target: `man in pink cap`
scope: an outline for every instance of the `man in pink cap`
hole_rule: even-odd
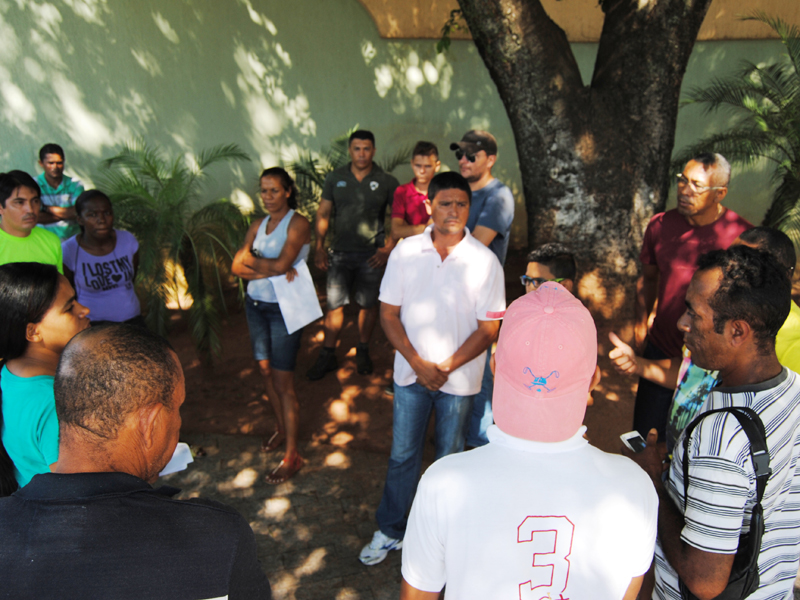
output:
[[[447,595],[462,600],[496,598],[634,600],[652,560],[656,532],[657,498],[648,480],[630,459],[596,450],[583,438],[587,395],[601,379],[597,363],[597,333],[589,310],[559,283],[548,282],[514,302],[506,312],[497,347],[494,392],[494,425],[488,429],[489,444],[465,453],[451,455],[434,463],[421,479],[412,508],[403,547],[401,599],[435,599],[446,584]]]

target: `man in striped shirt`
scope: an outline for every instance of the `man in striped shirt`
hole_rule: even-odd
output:
[[[703,411],[738,405],[755,409],[765,426],[772,470],[763,500],[765,529],[758,561],[760,585],[748,600],[789,599],[797,570],[800,539],[800,475],[796,474],[800,452],[800,376],[780,365],[775,354],[775,336],[789,313],[791,284],[784,271],[766,254],[743,245],[724,250],[713,251],[701,257],[686,294],[686,311],[678,323],[694,362],[703,368],[719,370],[720,384],[709,393]],[[741,533],[746,532],[756,497],[755,475],[749,452],[749,441],[736,418],[729,413],[718,413],[705,418],[693,433],[688,447],[689,475],[688,497],[684,503],[683,471],[683,436],[678,440],[667,478],[662,482],[662,454],[656,448],[656,430],[650,430],[647,449],[633,458],[649,473],[659,495],[659,519],[655,566],[656,583],[653,598],[680,600],[679,581],[683,582],[699,599],[716,598],[727,586]]]

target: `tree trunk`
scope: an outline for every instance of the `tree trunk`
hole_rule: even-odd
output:
[[[585,86],[564,32],[548,16],[538,0],[458,0],[465,19],[507,111],[515,137],[528,216],[528,241],[531,248],[553,240],[563,242],[575,251],[580,273],[579,293],[603,328],[603,321],[632,319],[634,284],[639,268],[638,257],[645,227],[654,213],[664,207],[669,187],[669,164],[673,145],[681,81],[699,29],[711,0],[605,0],[604,10],[606,14],[591,85]]]

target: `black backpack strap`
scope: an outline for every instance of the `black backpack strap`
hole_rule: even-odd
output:
[[[692,433],[701,420],[711,414],[723,412],[731,413],[738,420],[749,440],[750,446],[749,451],[756,476],[757,506],[761,503],[768,479],[771,474],[765,429],[761,419],[755,411],[747,407],[728,407],[708,411],[700,414],[686,427],[683,440],[683,455],[682,460],[684,491],[684,511],[685,513],[688,494],[688,455],[689,441]]]

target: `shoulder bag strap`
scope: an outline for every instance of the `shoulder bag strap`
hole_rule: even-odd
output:
[[[750,445],[749,450],[756,476],[757,505],[760,505],[771,470],[769,464],[769,456],[764,425],[756,412],[749,407],[728,407],[708,411],[700,414],[688,425],[684,433],[682,462],[684,491],[684,510],[685,512],[688,493],[688,457],[689,441],[692,433],[701,420],[711,414],[723,412],[731,413],[739,422],[748,438]]]

